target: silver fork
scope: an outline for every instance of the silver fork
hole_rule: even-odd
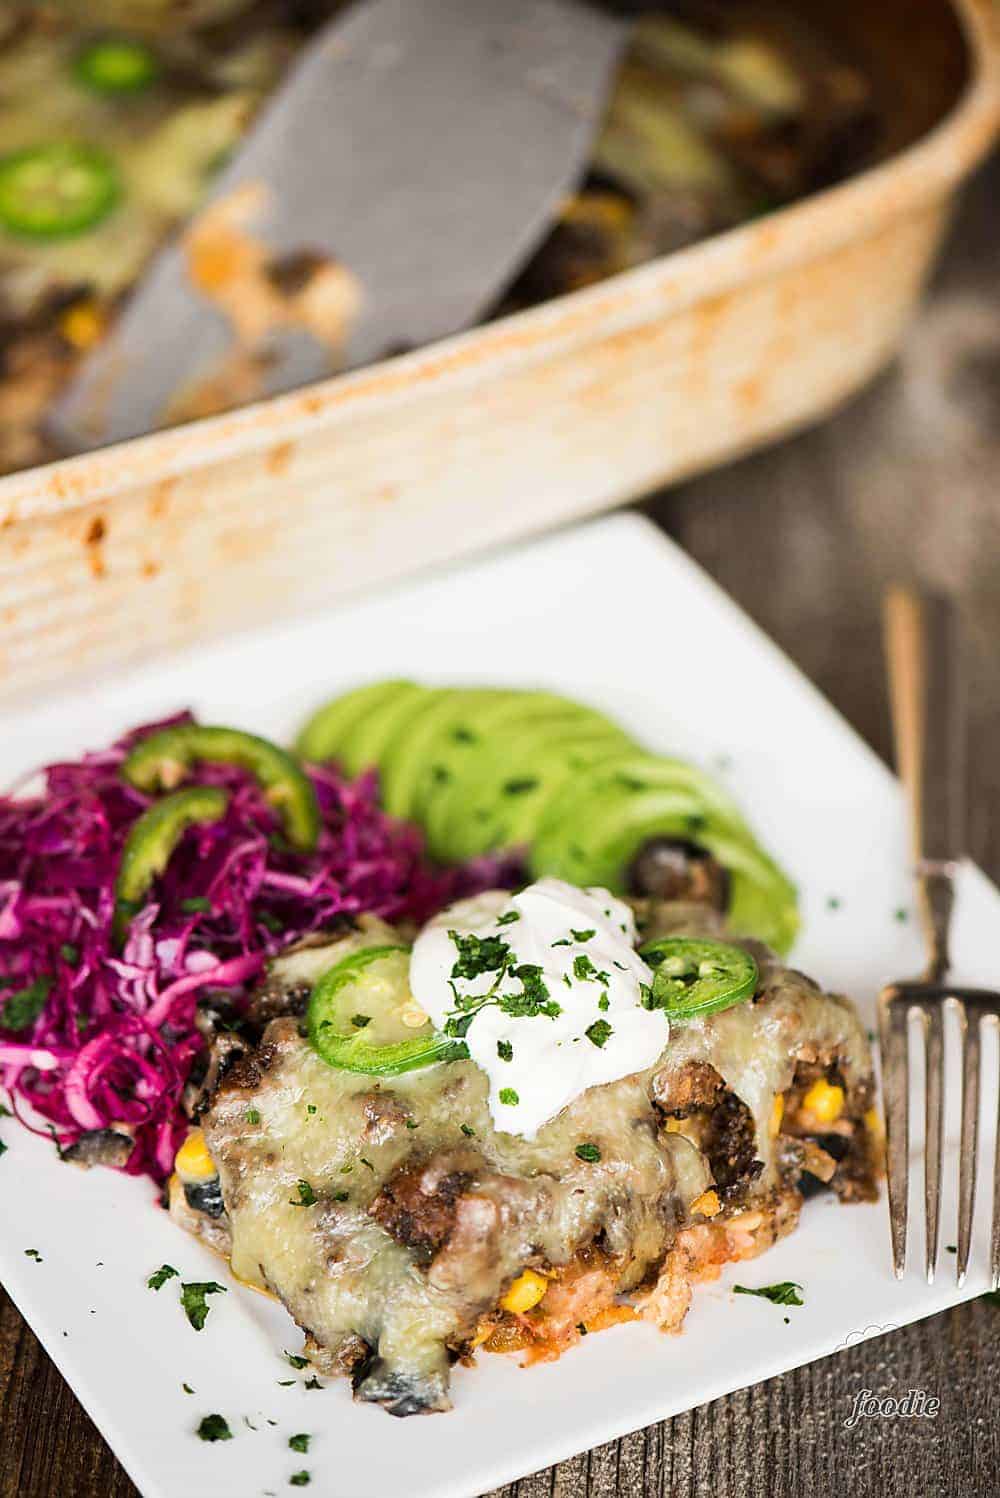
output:
[[[885,605],[886,648],[897,761],[910,803],[912,846],[919,912],[927,946],[928,964],[922,978],[892,983],[880,993],[878,1008],[887,1133],[889,1205],[894,1273],[902,1279],[906,1263],[908,1196],[909,1098],[909,1020],[919,1014],[925,1055],[925,1261],[928,1284],[933,1282],[938,1254],[944,1089],[944,1013],[954,1011],[963,1051],[958,1209],[957,1282],[961,1287],[968,1269],[976,1187],[980,1066],[980,1022],[986,1017],[1000,1017],[1000,992],[954,987],[947,980],[950,965],[949,934],[957,866],[965,851],[965,704],[957,614],[947,597],[908,587],[894,587],[887,593]],[[994,1166],[991,1272],[993,1289],[1000,1285],[1000,1128]]]

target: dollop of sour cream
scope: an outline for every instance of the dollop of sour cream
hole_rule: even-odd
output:
[[[587,1088],[617,1080],[654,1064],[670,1037],[665,1013],[642,1007],[653,973],[635,950],[635,923],[629,907],[602,888],[580,889],[555,878],[545,878],[514,894],[493,890],[453,904],[434,918],[417,937],[411,957],[410,984],[415,1000],[440,1031],[465,1038],[472,1058],[490,1078],[490,1112],[497,1129],[529,1139]]]

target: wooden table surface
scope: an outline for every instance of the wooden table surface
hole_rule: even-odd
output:
[[[971,854],[996,878],[1000,877],[1000,671],[996,670],[1000,623],[1000,162],[995,161],[971,188],[928,300],[896,367],[824,426],[648,502],[644,508],[703,565],[799,664],[882,755],[891,753],[878,624],[881,588],[890,579],[916,573],[956,591],[964,608],[971,654]],[[1000,1306],[979,1300],[638,1433],[503,1490],[504,1498],[826,1498],[835,1493],[856,1498],[993,1498],[1000,1486]],[[12,1305],[0,1291],[0,1498],[130,1498],[136,1491]],[[870,1419],[851,1431],[843,1426],[859,1390],[899,1396],[914,1387],[942,1401],[937,1419]]]

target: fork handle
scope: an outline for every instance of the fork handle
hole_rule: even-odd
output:
[[[957,612],[950,598],[915,586],[893,585],[885,598],[885,637],[897,763],[909,799],[912,846],[919,909],[928,951],[927,981],[942,982],[950,965],[949,938],[955,868],[965,852],[965,707]]]

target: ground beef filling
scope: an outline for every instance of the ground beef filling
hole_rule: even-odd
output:
[[[413,1251],[420,1263],[427,1265],[448,1239],[455,1225],[457,1201],[470,1184],[471,1177],[466,1171],[454,1170],[442,1174],[424,1166],[404,1170],[387,1183],[368,1211],[375,1221],[398,1242]]]

